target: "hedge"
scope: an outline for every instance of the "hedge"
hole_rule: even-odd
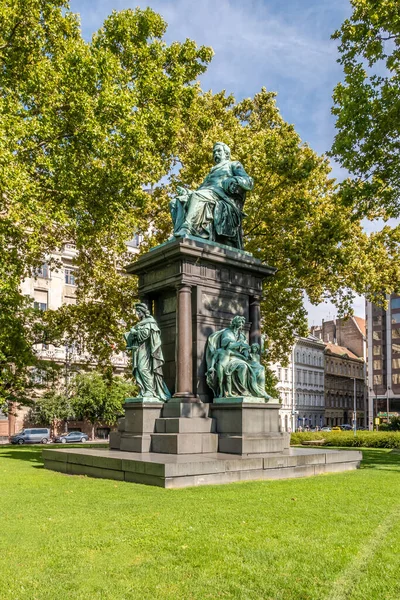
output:
[[[376,448],[400,448],[400,432],[364,431],[357,432],[356,437],[352,431],[348,432],[340,431],[333,431],[331,432],[299,432],[291,434],[291,445],[300,445],[303,441],[310,440],[325,439],[325,446],[359,447]]]

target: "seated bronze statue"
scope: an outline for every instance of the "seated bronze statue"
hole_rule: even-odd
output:
[[[235,316],[232,320],[229,327],[211,334],[208,339],[206,354],[207,370],[207,383],[214,393],[215,397],[227,397],[250,396],[257,398],[263,398],[267,401],[270,397],[265,390],[265,370],[260,361],[260,346],[256,344],[248,345],[243,329],[246,320],[240,316]]]
[[[243,249],[243,235],[242,231],[243,207],[247,191],[252,191],[254,183],[252,178],[248,176],[240,162],[230,160],[230,148],[222,142],[217,142],[213,149],[214,166],[196,191],[188,190],[178,187],[178,196],[169,203],[176,237],[191,235],[240,249]]]

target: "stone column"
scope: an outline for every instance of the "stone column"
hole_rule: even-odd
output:
[[[191,286],[181,282],[177,287],[177,338],[176,361],[176,391],[174,395],[175,398],[190,399],[194,399],[193,390],[193,377],[192,372],[193,368],[192,347],[192,318],[191,295]]]
[[[250,332],[249,339],[250,337],[250,344],[257,343],[261,346],[261,326],[260,319],[261,321],[260,310],[260,303],[261,299],[260,296],[255,296],[250,299],[249,314],[249,319],[251,323]]]

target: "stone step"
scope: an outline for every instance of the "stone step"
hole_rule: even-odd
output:
[[[213,453],[217,452],[218,448],[218,435],[214,433],[155,433],[151,435],[151,452],[157,453],[176,454],[190,454]]]
[[[189,418],[185,417],[157,418],[155,424],[155,429],[156,433],[215,433],[216,429],[216,424],[215,419],[204,417],[195,417]]]
[[[281,434],[257,435],[239,435],[219,434],[219,440],[218,451],[222,453],[235,454],[255,454],[283,452],[285,448],[286,437]]]
[[[131,452],[146,453],[150,452],[151,446],[151,438],[150,434],[137,435],[133,434],[126,433],[122,433],[120,440],[120,450],[123,451]]]
[[[200,401],[196,402],[189,402],[179,401],[173,398],[165,403],[162,410],[162,417],[167,418],[176,418],[183,417],[187,418],[202,417],[207,417],[209,410],[209,405],[205,404]]]

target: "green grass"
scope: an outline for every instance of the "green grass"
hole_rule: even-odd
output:
[[[0,600],[184,599],[231,598],[247,600],[400,600],[400,453],[385,449],[365,449],[363,468],[357,471],[295,480],[254,482],[173,490],[61,474],[43,469],[40,447],[0,447]]]

